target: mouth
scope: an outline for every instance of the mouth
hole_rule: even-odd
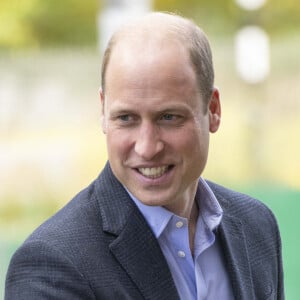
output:
[[[137,168],[137,171],[144,176],[151,179],[155,179],[160,177],[162,176],[170,170],[173,166],[160,166],[158,167],[143,167]]]

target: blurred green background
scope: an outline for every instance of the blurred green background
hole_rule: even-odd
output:
[[[3,293],[5,275],[11,255],[20,244],[37,226],[61,207],[73,196],[96,177],[106,161],[106,148],[99,121],[100,108],[98,93],[100,74],[101,54],[99,48],[99,37],[102,31],[97,24],[105,8],[114,1],[46,0],[0,0],[0,228],[0,299]],[[300,286],[297,281],[300,276],[300,243],[299,238],[300,218],[296,215],[300,208],[300,58],[300,2],[296,0],[269,0],[260,10],[244,11],[232,0],[156,0],[151,2],[154,10],[173,11],[194,19],[208,33],[213,51],[216,74],[216,84],[220,90],[223,107],[222,127],[219,132],[212,136],[209,161],[204,176],[227,186],[255,196],[272,208],[278,220],[282,235],[286,298],[290,300],[300,299]],[[238,29],[249,24],[259,25],[268,33],[270,42],[270,73],[267,79],[259,84],[247,84],[240,79],[235,70],[235,60],[234,37]]]

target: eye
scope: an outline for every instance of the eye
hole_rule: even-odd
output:
[[[167,113],[163,115],[162,118],[163,120],[170,121],[175,119],[175,115],[168,113]]]
[[[123,115],[118,116],[118,119],[124,122],[126,122],[130,121],[130,116],[127,114]]]
[[[130,126],[134,126],[138,121],[138,117],[136,115],[129,113],[122,113],[118,115],[117,115],[115,119],[116,123],[119,126],[126,127]]]
[[[182,126],[186,119],[184,115],[185,114],[180,113],[164,112],[160,117],[159,122],[161,125],[166,126]]]

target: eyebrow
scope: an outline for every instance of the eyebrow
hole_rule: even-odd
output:
[[[183,103],[181,104],[170,104],[162,105],[158,108],[153,107],[151,110],[151,112],[156,113],[160,113],[172,111],[190,111],[191,109],[191,107]],[[115,115],[113,114],[132,113],[138,113],[136,106],[132,105],[129,105],[125,103],[121,104],[118,104],[111,108],[110,113],[110,114]]]

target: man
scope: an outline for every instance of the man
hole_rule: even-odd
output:
[[[207,160],[210,133],[217,132],[220,123],[221,111],[218,91],[214,86],[214,75],[210,48],[206,36],[194,23],[179,16],[161,13],[151,13],[143,18],[128,24],[114,34],[105,53],[102,68],[102,87],[101,94],[103,131],[106,135],[109,161],[99,177],[86,189],[80,193],[60,211],[42,225],[29,237],[12,258],[6,281],[6,299],[215,299],[284,299],[280,236],[274,216],[263,204],[249,197],[204,180],[201,176]]]

